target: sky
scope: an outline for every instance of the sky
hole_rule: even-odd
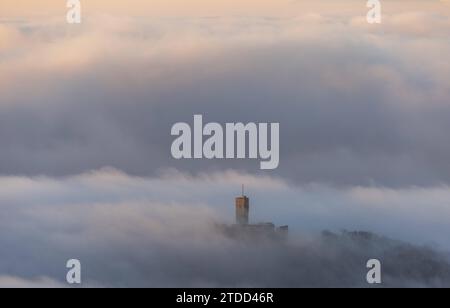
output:
[[[90,286],[173,285],[180,277],[159,272],[153,280],[144,274],[171,267],[176,261],[167,256],[183,255],[186,268],[199,268],[188,273],[185,286],[267,285],[268,281],[258,276],[256,267],[249,279],[228,277],[229,260],[243,248],[218,235],[220,245],[208,246],[211,222],[233,222],[233,199],[244,182],[252,202],[252,221],[274,221],[277,225],[290,224],[293,242],[285,255],[269,255],[258,266],[297,259],[299,247],[310,247],[320,255],[334,254],[321,248],[320,231],[363,230],[416,245],[421,254],[423,245],[431,246],[441,265],[440,252],[450,250],[446,236],[449,232],[450,145],[447,138],[450,130],[450,6],[448,1],[388,1],[383,4],[383,22],[379,25],[367,25],[365,1],[298,1],[290,0],[202,1],[130,1],[126,2],[95,0],[82,3],[83,19],[82,25],[66,25],[64,4],[60,1],[3,0],[0,4],[0,208],[0,243],[4,256],[0,261],[0,286],[19,285],[64,286],[64,260],[80,255],[94,269],[103,257],[111,256],[111,262],[89,274]],[[170,156],[170,127],[177,122],[192,123],[194,114],[202,114],[206,122],[280,122],[280,168],[270,171],[259,171],[259,161],[175,160]],[[272,268],[271,275],[279,275],[278,286],[350,284],[323,273],[323,280],[309,281],[310,274],[298,272],[298,278],[282,279],[285,268]],[[216,275],[210,275],[214,264],[194,262],[205,251],[218,260]],[[422,281],[405,281],[393,276],[393,285],[431,285]],[[247,247],[248,258],[268,247]],[[351,250],[352,255],[364,255],[357,244]],[[381,251],[391,246],[383,240],[379,241]],[[185,247],[186,241],[198,250]],[[446,276],[440,283],[449,284]]]
[[[148,16],[180,16],[201,17],[205,15],[237,15],[258,16],[262,15],[277,16],[297,16],[299,12],[315,11],[325,13],[347,13],[365,9],[366,1],[354,0],[344,0],[340,1],[328,0],[311,1],[303,0],[248,0],[238,1],[216,0],[212,1],[206,0],[192,0],[188,2],[181,0],[130,0],[125,4],[119,1],[97,0],[81,2],[87,13],[107,13]],[[0,10],[9,16],[22,16],[45,15],[53,14],[65,11],[65,1],[53,0],[42,0],[38,4],[34,4],[28,0],[4,0],[0,5]],[[446,0],[432,0],[428,1],[412,0],[389,0],[382,4],[388,10],[407,10],[434,11],[449,2]]]

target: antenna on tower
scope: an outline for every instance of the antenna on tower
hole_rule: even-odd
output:
[[[242,196],[245,196],[245,187],[243,183],[242,186]]]

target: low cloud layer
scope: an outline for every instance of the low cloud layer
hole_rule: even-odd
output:
[[[442,286],[450,284],[450,267],[447,254],[437,252],[450,250],[446,236],[449,232],[448,210],[444,205],[450,201],[449,188],[403,191],[357,188],[342,191],[324,187],[293,187],[279,179],[229,172],[193,177],[173,171],[168,172],[156,178],[131,177],[115,170],[107,169],[74,177],[60,178],[39,177],[35,178],[9,177],[0,178],[0,245],[3,249],[0,264],[0,286],[65,286],[65,261],[76,257],[82,261],[85,286],[153,286],[208,287],[245,286],[262,287],[275,286],[365,286],[365,262],[371,258],[379,258],[385,265],[385,286]],[[240,182],[248,183],[248,193],[251,197],[251,220],[255,222],[272,221],[279,225],[290,224],[289,242],[247,242],[228,238],[214,226],[218,223],[232,223],[234,216],[233,198]],[[367,230],[411,243],[412,245],[366,234],[320,235],[323,229],[338,233],[343,230]]]

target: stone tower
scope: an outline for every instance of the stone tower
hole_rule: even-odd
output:
[[[244,195],[244,188],[243,191],[242,196],[236,198],[235,202],[236,204],[236,223],[240,225],[247,225],[249,222],[249,198]]]

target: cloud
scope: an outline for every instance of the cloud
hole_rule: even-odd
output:
[[[23,279],[19,277],[4,276],[0,276],[0,288],[62,288],[67,286],[52,279],[46,277],[36,278],[38,279],[29,280]]]
[[[367,22],[365,16],[360,16],[352,18],[350,23],[352,26],[359,27],[371,33],[380,33],[380,29],[384,34],[391,35],[399,35],[416,37],[447,37],[450,23],[450,15],[445,13],[438,13],[435,11],[407,11],[402,13],[390,14],[383,14],[383,20],[381,25],[374,26],[368,23]]]
[[[6,25],[0,23],[0,54],[2,54],[2,51],[7,51],[14,47],[17,44],[23,44],[21,33],[16,28],[12,26]]]
[[[12,14],[0,19],[0,169],[0,248],[0,287],[65,286],[66,260],[78,257],[82,261],[85,286],[365,286],[366,260],[376,257],[383,261],[385,286],[450,286],[448,247],[450,175],[448,133],[450,129],[450,63],[443,55],[449,54],[449,15],[435,3],[421,1],[422,12],[406,10],[402,1],[393,1],[384,12],[383,24],[373,28],[364,21],[365,6],[357,0],[352,7],[327,1],[305,7],[305,1],[285,2],[281,10],[272,10],[274,0],[267,1],[251,14],[232,14],[254,8],[253,2],[237,7],[224,2],[213,10],[195,11],[194,6],[183,7],[179,18],[164,3],[154,18],[99,15],[88,9],[82,25],[74,27],[64,24],[63,14],[42,18],[23,17],[32,12],[2,1],[0,11]],[[257,161],[176,161],[170,158],[170,127],[177,122],[188,122],[199,112],[209,122],[281,122],[281,166],[275,173],[261,173]],[[251,197],[251,220],[291,225],[289,243],[235,241],[217,230],[216,223],[233,223],[233,198],[244,182]],[[373,233],[339,233],[343,230],[365,230]],[[291,4],[306,10],[291,10]],[[335,232],[321,234],[322,229]]]
[[[387,32],[367,31],[340,17],[308,14],[292,19],[236,18],[225,17],[197,19],[188,18],[147,20],[101,16],[89,20],[79,28],[67,28],[57,19],[40,22],[9,24],[23,43],[12,45],[1,52],[0,138],[2,145],[0,170],[3,174],[50,175],[68,175],[110,165],[135,175],[153,175],[161,168],[173,167],[192,172],[235,168],[257,173],[258,162],[240,161],[174,161],[170,156],[170,127],[177,121],[189,122],[195,113],[205,114],[205,121],[230,122],[281,122],[281,164],[276,174],[298,183],[322,182],[336,185],[431,186],[450,183],[447,159],[450,150],[447,139],[450,111],[448,103],[450,66],[442,56],[450,47],[444,36],[447,27],[440,27],[438,36],[425,37],[422,32],[403,33],[402,26]],[[449,22],[446,16],[425,14],[419,18],[433,25]],[[412,15],[406,13],[396,18],[404,24]]]
[[[195,177],[172,170],[153,178],[133,177],[113,169],[105,169],[76,176],[60,178],[40,177],[0,177],[0,245],[3,249],[0,264],[0,286],[65,286],[66,260],[76,258],[82,262],[83,286],[100,287],[117,286],[121,287],[138,286],[222,287],[251,286],[257,287],[284,286],[365,286],[365,262],[372,257],[381,259],[386,269],[384,274],[386,286],[444,286],[450,284],[448,256],[434,248],[423,247],[424,242],[432,241],[446,250],[450,249],[446,236],[449,231],[448,214],[449,189],[444,187],[432,190],[416,189],[407,191],[359,188],[339,190],[328,187],[293,187],[280,179],[268,177],[257,177],[232,171]],[[234,215],[233,197],[241,182],[248,183],[247,191],[251,197],[251,220],[255,222],[272,220],[279,225],[289,223],[291,228],[289,242],[274,242],[266,240],[248,242],[229,238],[215,226],[219,223],[232,223]],[[342,229],[356,230],[360,228],[414,243],[414,245],[364,233],[320,234],[322,230],[338,231]]]

